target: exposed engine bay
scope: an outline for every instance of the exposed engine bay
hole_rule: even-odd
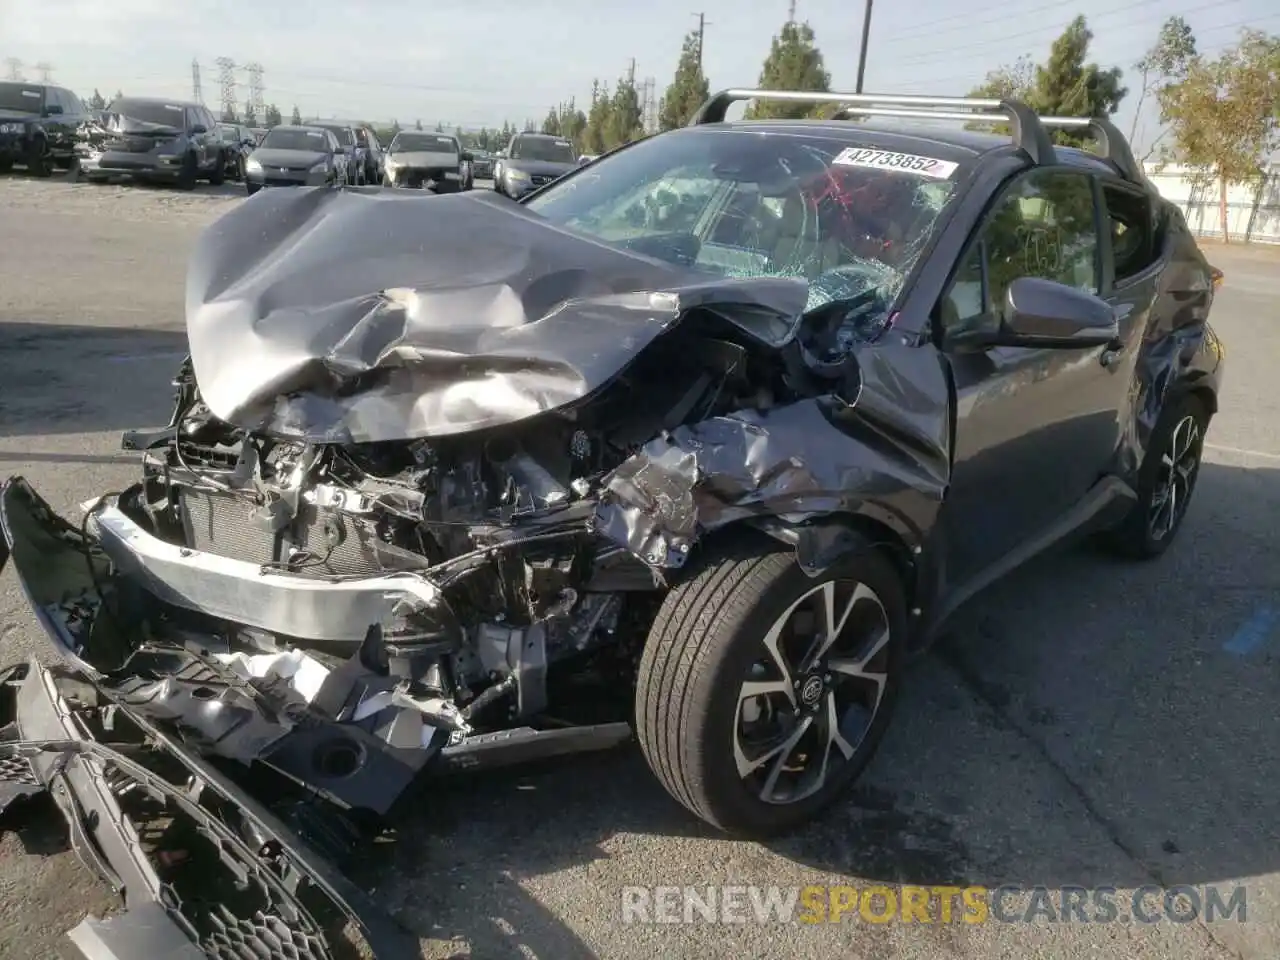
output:
[[[202,400],[189,361],[178,372],[173,420],[165,430],[126,433],[124,447],[143,450],[143,481],[91,509],[85,523],[121,577],[97,577],[95,590],[118,621],[144,624],[146,641],[109,639],[108,618],[64,603],[59,610],[77,657],[117,681],[124,701],[156,720],[172,721],[221,755],[244,762],[260,759],[349,808],[385,813],[426,762],[443,751],[461,766],[479,764],[499,739],[515,762],[522,737],[531,755],[581,747],[591,737],[606,747],[627,738],[629,686],[644,632],[670,567],[611,539],[600,521],[610,479],[657,437],[735,411],[767,412],[822,386],[838,392],[857,366],[831,363],[820,318],[784,352],[765,349],[710,315],[689,322],[585,402],[506,427],[432,440],[351,444],[310,444],[255,434],[215,418]],[[222,560],[235,562],[235,574],[213,570]],[[286,589],[300,602],[279,602]]]

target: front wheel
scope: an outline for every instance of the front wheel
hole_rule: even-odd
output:
[[[188,191],[195,190],[198,173],[198,162],[195,153],[187,153],[184,157],[176,179],[176,187],[181,190]]]
[[[1168,405],[1152,431],[1137,481],[1138,498],[1123,521],[1115,528],[1104,533],[1103,541],[1113,552],[1131,559],[1152,559],[1159,556],[1170,546],[1185,517],[1198,476],[1209,417],[1205,404],[1190,393],[1176,399]]]
[[[868,545],[816,580],[804,574],[790,551],[743,548],[703,562],[695,573],[669,592],[652,626],[638,671],[636,714],[637,738],[651,769],[671,795],[701,819],[729,833],[763,837],[793,829],[817,815],[849,786],[871,759],[887,726],[905,652],[906,604],[899,574],[885,556]]]
[[[47,141],[44,137],[37,137],[32,140],[28,149],[27,166],[31,175],[40,178],[47,178],[52,176],[54,172],[54,160]]]
[[[226,157],[223,153],[219,152],[216,156],[214,165],[209,178],[210,185],[215,186],[221,186],[225,181],[226,175],[227,161]]]

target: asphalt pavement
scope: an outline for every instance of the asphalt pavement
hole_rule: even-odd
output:
[[[710,835],[663,793],[634,749],[450,786],[403,824],[399,841],[369,859],[359,880],[422,939],[424,958],[649,958],[653,957],[1034,958],[1128,957],[1155,960],[1271,959],[1280,954],[1280,684],[1272,662],[1280,643],[1280,402],[1275,371],[1280,361],[1280,250],[1206,247],[1227,276],[1212,317],[1227,346],[1227,380],[1191,511],[1175,547],[1157,563],[1124,565],[1082,547],[1042,559],[970,603],[933,654],[917,663],[879,755],[849,800],[799,835],[765,846]],[[169,413],[169,379],[183,352],[182,289],[185,258],[199,230],[240,200],[234,187],[192,193],[13,178],[0,178],[0,474],[24,474],[60,511],[135,478],[135,458],[117,450],[120,429],[162,423]],[[1214,922],[1089,922],[882,924],[623,924],[622,888],[637,886],[900,884],[1119,888],[1119,898],[1142,886],[1246,887],[1247,916]],[[0,958],[57,957],[64,929],[115,901],[68,852],[57,819],[38,805],[0,823]],[[0,577],[0,664],[40,651],[42,641],[11,572]]]

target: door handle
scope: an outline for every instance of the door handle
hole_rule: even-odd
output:
[[[1123,341],[1116,340],[1110,343],[1100,356],[1099,361],[1104,368],[1110,368],[1120,357],[1124,351],[1125,346]]]

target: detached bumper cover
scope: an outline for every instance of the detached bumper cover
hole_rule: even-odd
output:
[[[132,757],[92,740],[60,692],[58,682],[78,681],[30,662],[0,672],[0,681],[14,717],[0,716],[1,776],[10,776],[19,762],[47,789],[67,820],[72,845],[83,861],[122,894],[129,908],[107,920],[89,916],[67,934],[85,960],[199,960],[206,957],[252,957],[326,960],[334,956],[324,926],[302,902],[301,895],[318,895],[358,930],[376,959],[418,956],[414,941],[369,903],[365,895],[305,845],[287,826],[217,771],[156,728],[130,715],[147,732],[151,751],[132,750]],[[120,799],[132,791],[142,791],[171,817],[183,821],[216,848],[218,865],[231,872],[256,906],[184,903],[145,850],[139,825],[134,823]],[[179,765],[180,778],[155,772],[143,757],[149,753]],[[233,809],[240,821],[234,830],[224,814]]]

